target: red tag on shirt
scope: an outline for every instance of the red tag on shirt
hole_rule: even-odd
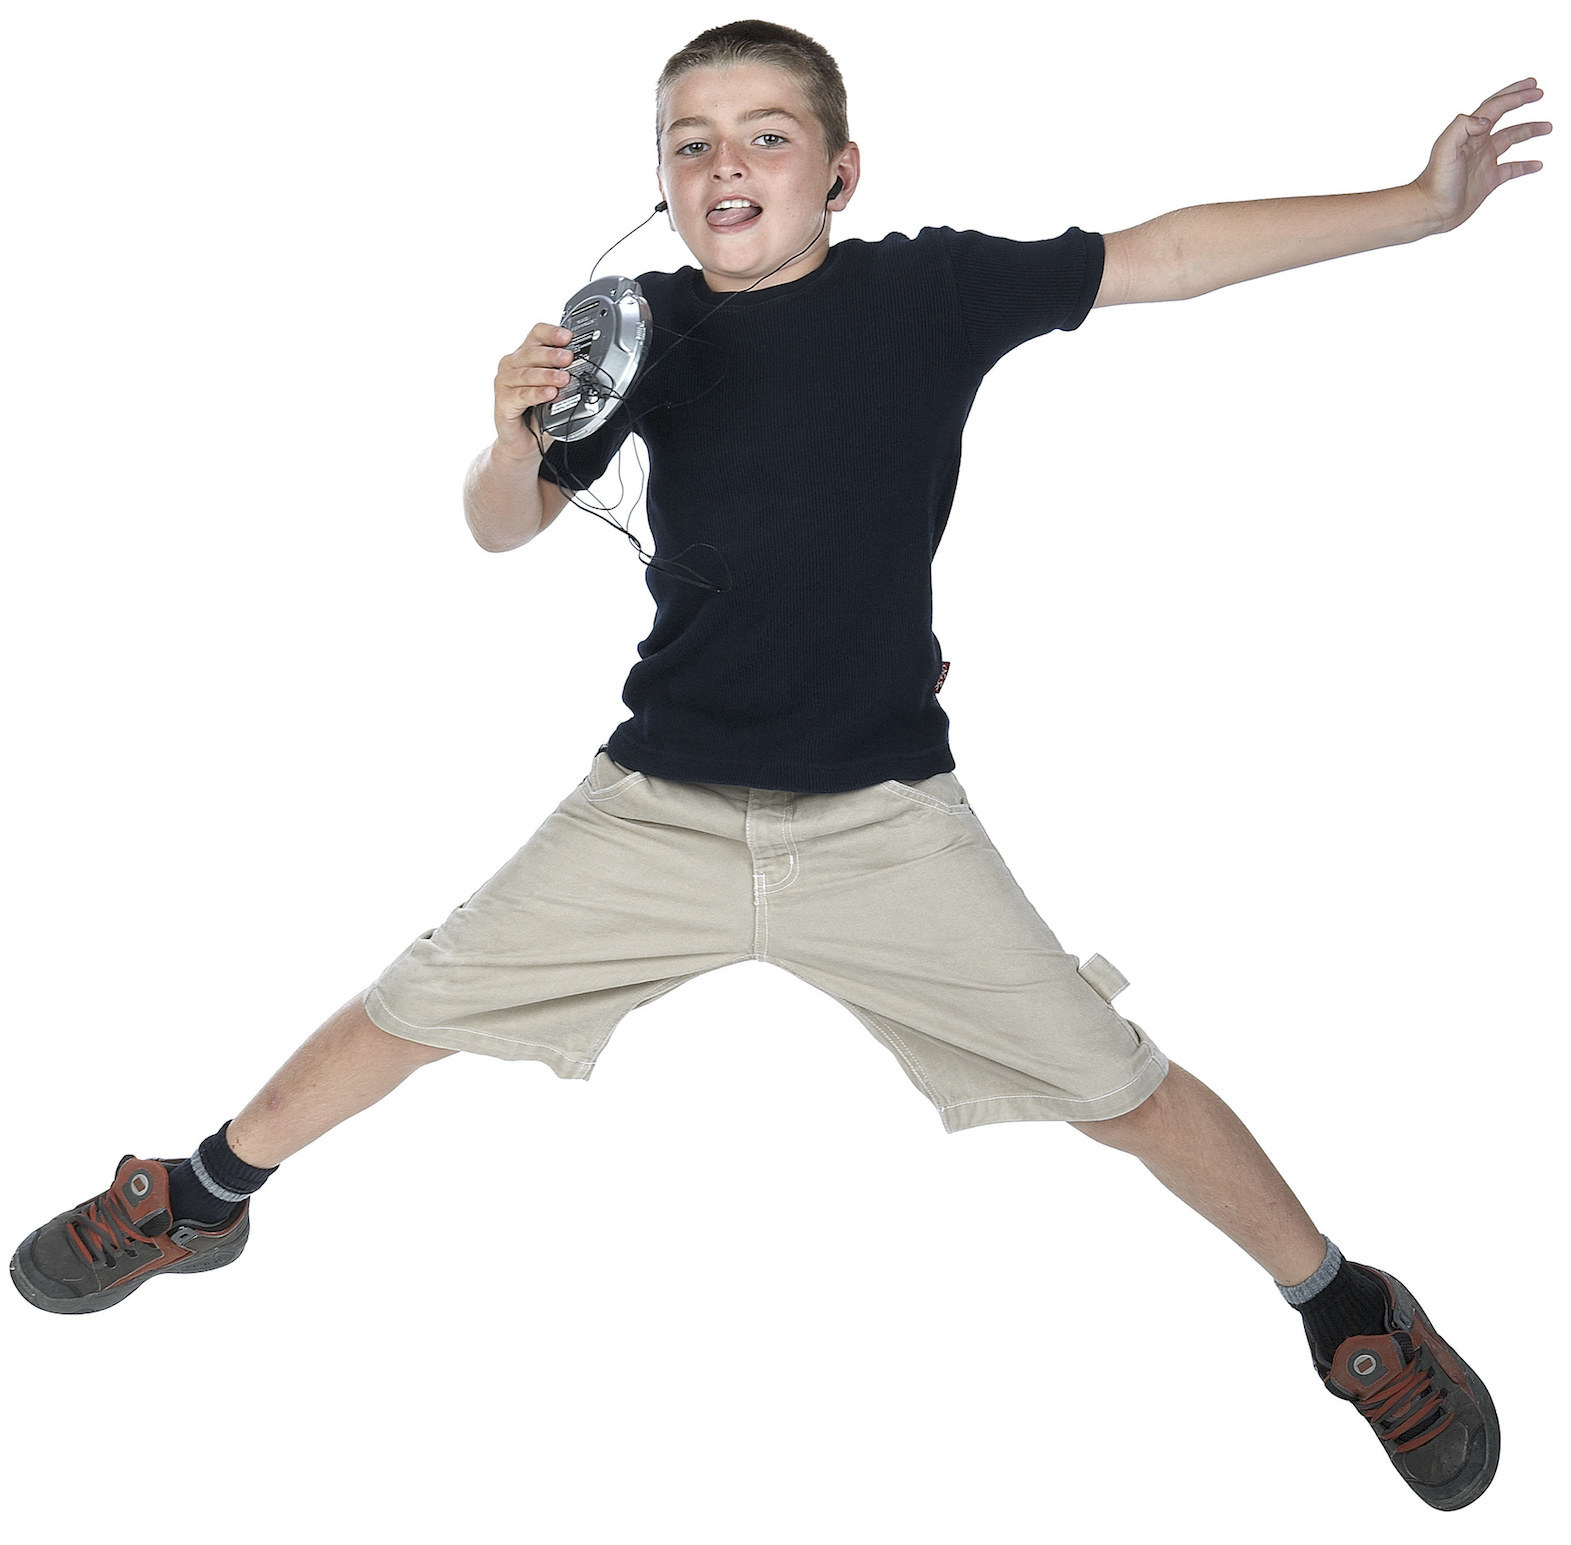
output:
[[[950,662],[946,661],[941,661],[941,668],[933,689],[935,695],[939,692],[946,678],[950,668]]]

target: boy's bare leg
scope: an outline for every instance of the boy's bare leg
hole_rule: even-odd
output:
[[[343,1006],[306,1041],[229,1124],[227,1140],[232,1151],[247,1164],[264,1169],[274,1167],[342,1121],[379,1101],[418,1067],[450,1055],[451,1051],[404,1040],[382,1031],[368,1018],[358,995]]]
[[[83,1314],[113,1307],[159,1273],[187,1274],[225,1267],[241,1256],[249,1236],[250,1207],[240,1204],[267,1176],[253,1177],[249,1169],[268,1171],[340,1122],[380,1100],[416,1068],[452,1053],[387,1035],[369,1020],[357,995],[331,1016],[227,1126],[223,1155],[204,1144],[217,1170],[214,1180],[199,1152],[181,1163],[124,1156],[111,1185],[97,1197],[64,1212],[32,1231],[13,1252],[9,1272],[15,1289],[33,1306],[50,1313]],[[211,1199],[204,1207],[193,1189]]]
[[[1136,1156],[1172,1192],[1227,1235],[1284,1286],[1303,1282],[1318,1269],[1327,1253],[1323,1236],[1278,1172],[1233,1111],[1195,1077],[1173,1062],[1168,1075],[1148,1099],[1126,1115],[1100,1121],[1069,1124],[1099,1141]]]

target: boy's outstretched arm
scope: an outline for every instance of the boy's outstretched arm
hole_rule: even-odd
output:
[[[1271,273],[1452,230],[1467,220],[1494,189],[1509,179],[1542,170],[1542,161],[1499,162],[1502,152],[1525,139],[1552,132],[1549,122],[1524,123],[1493,131],[1502,115],[1544,95],[1528,77],[1486,98],[1474,116],[1458,115],[1435,142],[1427,167],[1411,184],[1371,192],[1210,204],[1176,210],[1135,228],[1107,234],[1104,275],[1095,306],[1188,298]]]

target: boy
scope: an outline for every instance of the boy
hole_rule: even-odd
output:
[[[249,1198],[279,1163],[428,1063],[461,1050],[544,1062],[562,1077],[585,1077],[625,1014],[697,975],[744,959],[767,960],[826,989],[885,1043],[952,1132],[998,1120],[1060,1120],[1131,1154],[1259,1263],[1301,1315],[1317,1372],[1370,1422],[1400,1475],[1432,1507],[1455,1510],[1482,1495],[1498,1463],[1499,1427],[1487,1392],[1394,1276],[1341,1258],[1228,1107],[1110,1006],[1123,980],[1105,961],[1067,956],[1014,882],[957,781],[938,695],[944,669],[931,625],[930,567],[954,494],[963,425],[981,378],[1007,351],[1048,331],[1076,329],[1094,306],[1188,297],[1269,272],[1456,228],[1500,182],[1540,163],[1498,164],[1501,151],[1549,124],[1490,132],[1501,115],[1541,95],[1531,79],[1502,90],[1445,131],[1415,183],[1380,193],[1188,209],[1106,237],[1074,227],[1049,241],[1018,242],[946,228],[830,246],[828,212],[846,207],[860,179],[839,71],[821,46],[791,29],[746,21],[707,31],[666,64],[657,93],[657,180],[672,222],[701,267],[639,275],[656,323],[650,357],[624,404],[592,438],[547,443],[527,415],[566,384],[566,335],[545,322],[497,370],[494,443],[471,467],[464,504],[474,540],[490,552],[527,544],[600,475],[635,428],[651,450],[649,518],[663,564],[648,571],[658,615],[623,692],[632,714],[597,752],[587,776],[500,872],[325,1023],[244,1108],[183,1161],[125,1158],[107,1191],[29,1234],[10,1263],[22,1296],[53,1313],[111,1308],[153,1275],[209,1271],[235,1260],[249,1236]]]

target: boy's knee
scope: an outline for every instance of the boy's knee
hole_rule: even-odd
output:
[[[434,1046],[408,1039],[385,1030],[371,1019],[361,998],[355,998],[340,1011],[348,1026],[370,1047],[374,1047],[379,1058],[400,1060],[412,1068],[454,1055],[454,1049]]]
[[[1171,1065],[1169,1073],[1144,1101],[1129,1111],[1117,1116],[1088,1122],[1069,1122],[1075,1129],[1108,1146],[1130,1151],[1144,1145],[1166,1122],[1174,1074],[1182,1071]]]

